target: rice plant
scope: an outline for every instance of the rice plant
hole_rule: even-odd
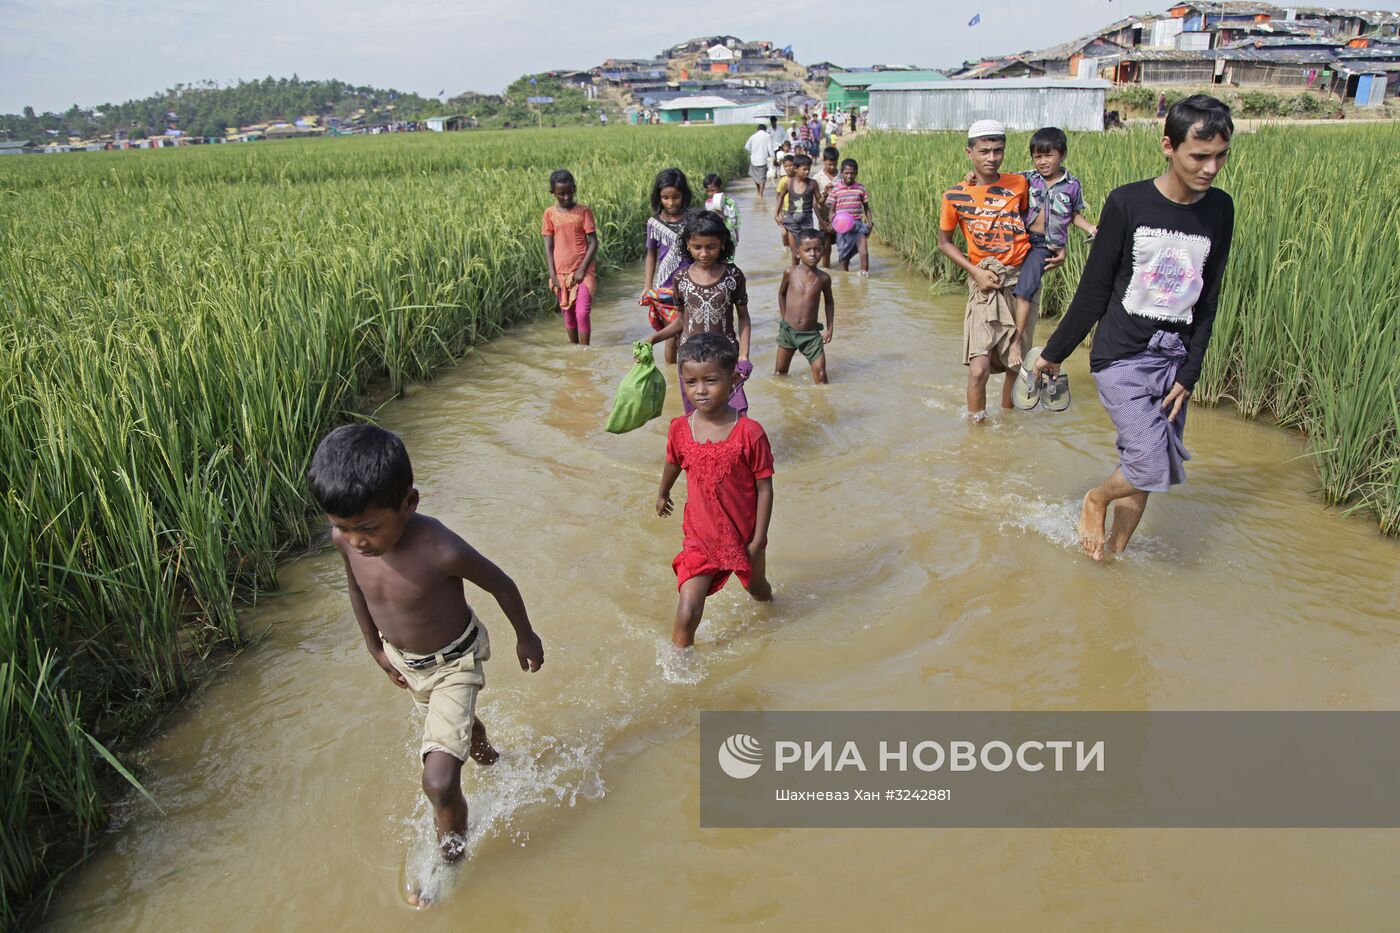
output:
[[[304,473],[315,443],[331,426],[356,417],[357,405],[373,385],[400,391],[516,321],[551,309],[539,229],[551,169],[569,167],[599,221],[604,273],[640,253],[651,178],[659,168],[676,164],[693,176],[743,170],[742,129],[613,128],[357,138],[5,160],[0,169],[0,463],[5,482],[0,527],[0,773],[7,813],[0,835],[0,925],[11,926],[26,900],[85,847],[104,821],[102,794],[116,762],[92,739],[126,736],[154,706],[183,694],[209,650],[240,643],[237,607],[276,585],[276,558],[310,540]]]
[[[1270,127],[1234,137],[1230,161],[1217,183],[1235,198],[1236,229],[1212,340],[1195,398],[1208,404],[1228,399],[1247,417],[1268,416],[1304,432],[1310,443],[1326,502],[1374,514],[1382,533],[1400,534],[1400,434],[1396,388],[1400,383],[1400,218],[1389,196],[1400,176],[1400,128],[1392,124],[1327,127]],[[876,207],[876,233],[939,285],[961,282],[962,274],[936,250],[935,233],[940,195],[968,171],[962,133],[873,133],[852,142],[841,154],[859,159],[861,181],[870,187]],[[1066,165],[1083,181],[1091,220],[1111,188],[1161,172],[1157,132],[1143,129],[1126,133],[1072,134]],[[1047,277],[1043,301],[1048,314],[1060,313],[1068,304],[1088,253],[1081,235],[1072,233],[1064,267]],[[1011,134],[1004,171],[1029,169],[1028,134]]]

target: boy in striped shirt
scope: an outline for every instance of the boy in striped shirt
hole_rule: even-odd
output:
[[[828,187],[826,205],[835,227],[837,215],[844,213],[851,215],[853,223],[849,230],[837,233],[838,258],[844,271],[849,271],[850,260],[858,254],[860,261],[859,275],[868,276],[869,265],[867,239],[873,229],[873,215],[868,191],[865,186],[857,182],[858,166],[857,161],[848,158],[841,162],[839,179]]]

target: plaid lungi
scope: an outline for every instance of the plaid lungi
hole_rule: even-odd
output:
[[[1162,409],[1161,402],[1170,391],[1188,352],[1178,333],[1157,330],[1145,351],[1114,362],[1094,375],[1100,399],[1117,429],[1116,445],[1120,455],[1120,467],[1125,478],[1136,490],[1159,492],[1186,481],[1184,462],[1192,458],[1183,443],[1187,406],[1183,406],[1175,421],[1167,421],[1168,410]]]

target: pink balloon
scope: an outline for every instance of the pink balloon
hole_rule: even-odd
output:
[[[833,229],[838,233],[847,233],[855,226],[855,218],[853,214],[849,212],[844,211],[838,213],[833,217],[832,224]]]

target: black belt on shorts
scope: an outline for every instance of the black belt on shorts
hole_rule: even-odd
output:
[[[449,651],[442,654],[442,662],[447,663],[465,655],[471,650],[477,637],[478,626],[473,620],[468,631],[459,643]],[[411,659],[401,654],[402,659],[405,666],[415,671],[429,669],[438,665],[438,654]]]

